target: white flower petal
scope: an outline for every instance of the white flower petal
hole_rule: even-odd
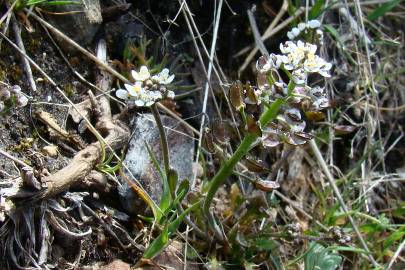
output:
[[[135,105],[139,107],[143,107],[145,104],[146,103],[142,100],[138,100],[140,99],[136,100],[135,101]]]
[[[138,80],[140,76],[139,75],[137,71],[133,70],[131,72],[131,76],[132,76],[134,80]]]
[[[167,84],[169,84],[174,80],[175,76],[173,73],[172,75],[167,78],[166,83]]]
[[[300,33],[300,30],[296,27],[294,27],[294,29],[293,27],[291,31],[292,33],[296,38]]]
[[[172,91],[168,91],[167,96],[167,98],[172,99],[174,99],[175,95],[176,94]]]
[[[299,26],[297,26],[300,31],[301,31],[305,30],[306,26],[306,24],[302,22],[297,25]]]
[[[290,31],[287,32],[287,37],[291,40],[293,40],[295,37],[295,35]]]
[[[169,75],[169,69],[165,68],[160,72],[160,75],[165,78],[167,78]]]
[[[134,85],[129,85],[125,84],[125,86],[127,90],[129,95],[133,97],[137,97],[142,90],[141,86],[136,84]]]
[[[150,78],[150,74],[148,68],[145,66],[141,66],[140,70],[141,71],[137,72],[133,70],[131,73],[131,74],[135,81],[144,81]]]
[[[128,91],[123,89],[118,89],[115,94],[118,98],[126,100],[129,98]]]
[[[160,78],[159,75],[153,75],[151,78],[152,80],[159,83],[160,82]]]
[[[322,25],[321,24],[319,20],[311,20],[309,21],[308,22],[308,27],[314,29],[314,28],[318,28]]]

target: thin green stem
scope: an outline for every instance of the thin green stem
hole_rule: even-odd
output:
[[[163,158],[165,170],[165,174],[167,178],[168,177],[170,168],[170,162],[169,151],[166,133],[164,129],[164,128],[156,103],[150,107],[156,122],[158,129],[160,137]]]
[[[254,134],[247,134],[239,146],[232,156],[223,165],[218,172],[213,178],[210,183],[209,189],[203,206],[204,213],[207,215],[210,224],[217,232],[217,226],[212,215],[209,210],[213,199],[218,189],[232,173],[235,166],[247,153],[249,151],[250,147],[256,140],[258,136]],[[262,127],[266,126],[269,122],[275,118],[281,106],[284,102],[284,99],[277,99],[265,111],[261,116],[259,120]]]

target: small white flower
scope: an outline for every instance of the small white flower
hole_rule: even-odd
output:
[[[153,76],[152,75],[152,80],[153,80],[161,84],[165,84],[163,85],[169,84],[173,81],[175,76],[174,74],[170,75],[169,74],[169,69],[165,68],[158,74]]]
[[[300,31],[302,31],[306,29],[307,25],[304,23],[302,22],[297,25],[299,26],[297,26]]]
[[[115,94],[118,98],[126,100],[129,99],[129,95],[127,90],[122,89],[118,89]]]
[[[145,66],[141,66],[139,73],[134,70],[132,70],[131,74],[135,81],[141,81],[141,82],[146,80],[150,78],[150,73],[147,67]]]
[[[293,40],[295,37],[295,35],[290,31],[287,32],[287,37],[291,40]]]
[[[319,20],[310,20],[310,22],[309,20],[307,24],[308,26],[308,27],[313,29],[318,28],[322,25],[321,24]]]
[[[142,87],[142,82],[139,82],[139,81],[132,85],[128,84],[124,84],[125,88],[126,89],[118,89],[116,92],[116,96],[119,98],[133,102],[136,106],[141,107],[150,106],[152,105],[159,100],[162,99],[162,94],[158,91],[154,91],[146,90],[146,89]]]
[[[326,77],[331,77],[331,74],[330,76],[329,72],[332,67],[332,64],[327,62],[324,62],[322,66],[320,68],[319,72],[318,72],[321,76]]]
[[[174,92],[169,90],[167,94],[167,98],[172,99],[174,99],[175,95],[175,93]]]
[[[296,27],[295,27],[291,29],[291,31],[294,35],[296,37],[300,34],[300,30]]]
[[[307,79],[307,74],[304,70],[300,69],[297,69],[292,72],[292,78],[295,84],[300,85],[305,84]]]
[[[324,41],[323,42],[324,38],[324,35],[322,30],[318,29],[316,31],[316,36],[318,40],[320,45],[323,45]]]

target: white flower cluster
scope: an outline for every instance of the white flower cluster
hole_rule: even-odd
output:
[[[321,25],[320,21],[316,20],[311,20],[306,23],[300,23],[290,31],[287,32],[287,37],[291,40],[293,40],[299,37],[303,32],[307,34],[307,33],[311,33],[311,31],[315,31],[315,37],[320,45],[323,45],[323,30],[319,29]]]
[[[332,66],[331,64],[327,62],[322,58],[315,54],[317,49],[316,45],[305,43],[299,40],[298,42],[288,41],[284,44],[280,44],[280,49],[283,55],[271,54],[269,58],[265,57],[261,57],[257,62],[256,67],[260,73],[266,73],[273,69],[278,69],[283,67],[292,73],[292,77],[295,83],[301,85],[306,84],[307,78],[310,73],[317,73],[324,77],[330,77],[329,72]]]
[[[18,107],[25,107],[28,103],[28,98],[22,93],[21,88],[19,85],[12,85],[14,86],[9,86],[0,88],[0,112],[3,111],[6,106],[5,103],[6,102],[12,98],[15,98],[17,108]]]
[[[134,103],[137,107],[147,107],[152,105],[156,102],[162,99],[166,98],[173,99],[175,95],[174,91],[167,90],[166,85],[170,84],[174,79],[175,75],[169,75],[169,69],[165,68],[159,73],[155,75],[151,76],[150,72],[146,66],[142,66],[139,72],[133,70],[131,74],[136,83],[132,84],[124,84],[125,89],[118,89],[116,92],[116,96],[121,99],[127,100]]]
[[[331,77],[329,73],[333,65],[316,54],[317,46],[313,44],[307,43],[299,40],[297,41],[288,41],[280,45],[281,54],[272,54],[267,57],[263,56],[258,59],[256,66],[258,73],[258,88],[262,93],[261,98],[269,101],[279,98],[287,98],[287,103],[282,107],[282,111],[273,122],[263,128],[262,139],[263,146],[274,147],[284,142],[293,145],[301,145],[313,137],[305,132],[306,122],[302,116],[299,108],[309,111],[318,111],[330,106],[329,100],[326,96],[324,89],[318,86],[314,87],[307,86],[309,74],[318,74],[324,77]],[[292,29],[288,34],[290,39],[297,37],[303,31],[307,29],[315,29],[320,27],[320,23],[316,20],[312,20],[307,23],[300,23],[297,27]],[[289,76],[293,84],[288,84],[282,81],[280,73],[284,73]]]
[[[290,32],[289,30],[287,33],[287,37],[291,40],[292,40],[298,37],[301,33],[302,32],[308,30],[320,28],[321,24],[319,20],[311,20],[306,23],[304,23],[302,22],[297,25],[297,27],[292,28]],[[321,33],[322,31],[318,29]]]

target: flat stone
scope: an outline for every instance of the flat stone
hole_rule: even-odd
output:
[[[59,30],[83,46],[90,45],[102,22],[102,18],[100,4],[100,0],[84,0],[82,4],[78,5],[74,4],[58,5],[47,7],[52,12],[45,13],[47,21]],[[60,44],[64,44],[64,48],[66,48],[66,42],[61,40]],[[60,40],[57,36],[56,40]]]
[[[162,181],[151,160],[144,142],[147,143],[159,162],[162,169],[164,169],[159,133],[152,114],[142,114],[135,119],[133,125],[133,135],[129,143],[128,149],[124,161],[135,178],[141,183],[143,187],[154,201],[158,204],[162,191]],[[180,181],[186,178],[191,180],[192,174],[192,170],[194,146],[194,141],[192,135],[176,120],[170,117],[162,115],[161,118],[167,134],[170,157],[170,166],[178,172]],[[136,214],[141,214],[145,213],[146,207],[144,203],[134,191],[127,185],[126,181],[122,181],[122,185],[119,189],[120,198],[123,206],[129,213]],[[130,177],[130,173],[126,172],[126,176]]]

